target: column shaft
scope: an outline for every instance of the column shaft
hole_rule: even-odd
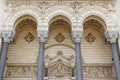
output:
[[[120,63],[119,59],[120,61],[119,57],[117,45],[116,43],[112,43],[111,45],[112,47],[112,51],[114,63],[115,74],[116,76],[116,80],[120,80]]]
[[[7,54],[8,50],[8,47],[9,43],[8,42],[4,42],[3,45],[1,54],[0,63],[0,80],[3,80],[4,72],[5,67],[6,63]]]
[[[76,80],[83,80],[82,67],[82,63],[81,52],[80,48],[81,49],[80,45],[82,45],[78,42],[75,43],[76,56]]]
[[[38,70],[37,75],[37,80],[43,80],[43,76],[44,66],[44,53],[45,43],[43,42],[39,42],[39,50],[38,63],[38,68],[37,72]]]

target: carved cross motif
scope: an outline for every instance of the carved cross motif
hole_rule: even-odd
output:
[[[32,42],[35,38],[32,34],[32,33],[29,32],[24,38],[27,42]]]
[[[62,42],[63,42],[65,38],[61,33],[58,33],[55,38],[57,40],[55,41]]]
[[[90,43],[94,42],[96,38],[91,34],[93,33],[90,33],[84,38]]]

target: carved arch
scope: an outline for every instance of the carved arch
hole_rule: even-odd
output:
[[[31,5],[27,6],[29,5],[24,5],[20,7],[14,10],[17,10],[15,12],[11,12],[9,16],[7,18],[6,24],[5,24],[8,28],[13,30],[14,31],[15,31],[15,27],[14,26],[16,20],[20,17],[24,15],[29,15],[35,18],[36,20],[37,25],[39,25],[41,17],[40,16],[40,10],[37,8]]]
[[[83,26],[84,20],[88,17],[92,15],[94,15],[100,17],[102,20],[103,18],[104,23],[105,21],[106,29],[109,27],[113,27],[116,26],[116,23],[114,19],[108,12],[106,9],[96,6],[88,6],[86,7],[85,7],[81,9],[80,9],[79,13],[80,11],[79,16],[79,21],[81,22],[79,22],[81,26]]]
[[[73,9],[69,7],[62,5],[58,5],[60,6],[55,6],[47,9],[46,11],[46,15],[48,15],[44,18],[46,19],[46,23],[49,25],[50,20],[56,16],[60,15],[64,16],[70,20],[71,24],[72,27],[73,25],[73,24],[75,21],[75,17],[73,13]]]

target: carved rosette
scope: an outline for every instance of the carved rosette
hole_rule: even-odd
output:
[[[79,42],[80,43],[82,39],[83,33],[83,31],[81,30],[79,31],[72,31],[72,37],[74,42]]]
[[[106,37],[109,42],[110,40],[110,43],[116,43],[118,36],[118,31],[116,30],[108,30],[106,33]]]
[[[13,40],[14,36],[14,32],[12,31],[6,31],[8,30],[4,31],[4,29],[1,33],[2,36],[4,40],[4,42],[9,42]]]
[[[46,42],[48,37],[48,31],[44,31],[38,30],[37,33],[38,33],[38,37],[40,42]]]

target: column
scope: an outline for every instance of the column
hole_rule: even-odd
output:
[[[38,62],[37,76],[37,80],[43,80],[44,76],[43,73],[44,75],[44,53],[45,47],[45,43],[47,39],[48,34],[47,33],[46,31],[42,31],[38,30],[37,33],[38,31],[39,44],[39,49]]]
[[[119,55],[117,43],[118,33],[117,31],[107,31],[107,34],[106,35],[108,40],[110,41],[112,49],[112,53],[113,57],[114,67],[116,80],[120,80],[120,60],[119,62],[120,58],[119,60]],[[113,30],[113,29],[112,28],[112,30]]]
[[[76,60],[76,80],[83,80],[82,67],[82,63],[81,50],[81,45],[82,35],[82,31],[73,31],[73,34],[72,34],[74,42],[75,42],[75,46]]]
[[[112,51],[113,58],[114,64],[115,74],[116,76],[116,80],[120,80],[120,63],[119,59],[120,61],[119,56],[118,50],[117,43],[111,43]]]
[[[3,45],[1,54],[0,63],[0,80],[3,80],[5,67],[6,63],[7,54],[8,50],[8,48],[9,42],[13,39],[12,35],[13,37],[12,33],[13,34],[11,31],[7,32],[6,31],[4,32],[3,30],[2,34],[3,40]]]

